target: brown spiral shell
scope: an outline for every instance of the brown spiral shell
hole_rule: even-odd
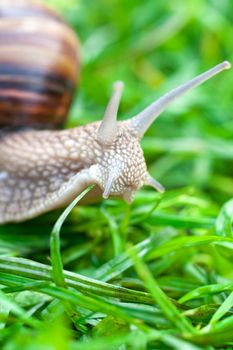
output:
[[[0,126],[17,126],[49,127],[57,127],[64,122],[69,109],[79,73],[79,45],[75,34],[57,13],[46,5],[36,0],[0,0]]]

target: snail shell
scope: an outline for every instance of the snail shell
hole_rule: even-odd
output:
[[[1,0],[0,5],[0,126],[23,127],[55,128],[65,121],[71,102],[79,73],[79,45],[76,35],[56,12],[40,2],[31,0]]]

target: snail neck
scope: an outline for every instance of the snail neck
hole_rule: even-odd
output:
[[[20,221],[31,218],[40,214],[67,204],[82,190],[89,185],[89,178],[86,171],[92,162],[94,156],[88,146],[91,141],[90,130],[83,127],[60,131],[51,131],[17,130],[17,132],[6,130],[2,130],[0,141],[0,223],[16,221]]]

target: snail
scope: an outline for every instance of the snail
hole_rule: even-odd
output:
[[[129,120],[117,121],[117,114],[123,89],[123,83],[119,81],[114,84],[112,93],[102,120],[71,129],[55,130],[66,118],[79,69],[78,44],[74,33],[57,14],[36,0],[1,0],[0,9],[0,124],[2,130],[0,134],[0,223],[18,222],[32,218],[48,211],[65,206],[88,186],[92,184],[97,184],[88,195],[87,201],[91,202],[101,198],[120,197],[131,203],[135,193],[144,185],[151,186],[162,193],[164,190],[163,186],[149,175],[140,143],[141,139],[154,120],[176,99],[225,69],[230,68],[230,63],[225,61],[169,92]]]

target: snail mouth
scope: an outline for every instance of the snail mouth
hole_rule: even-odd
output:
[[[123,198],[127,203],[131,204],[133,201],[134,197],[136,193],[136,190],[134,190],[130,188],[128,188],[123,194]]]
[[[105,199],[112,197],[119,197],[124,199],[127,203],[132,203],[134,196],[138,189],[145,185],[152,187],[159,192],[164,192],[164,187],[156,180],[150,176],[147,172],[143,175],[140,183],[135,184],[135,186],[122,182],[122,172],[124,168],[120,166],[110,168],[109,170],[104,168],[97,164],[93,165],[89,168],[89,175],[92,180],[92,183],[96,183],[101,190],[101,196]]]

